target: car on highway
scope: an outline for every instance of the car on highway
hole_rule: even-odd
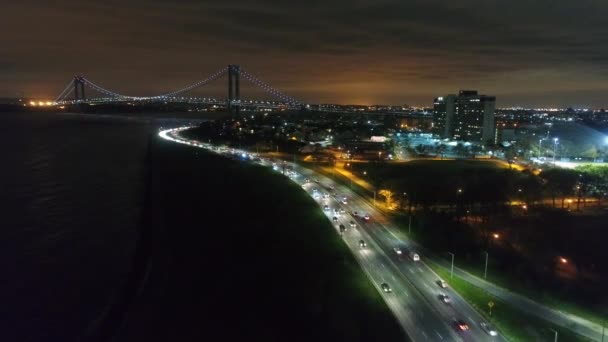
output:
[[[388,293],[392,292],[392,289],[390,287],[387,283],[382,283],[381,286],[382,290],[386,293]]]
[[[359,215],[357,211],[353,211],[352,213],[351,211],[351,215],[355,217],[358,217]]]
[[[324,205],[323,208],[324,211],[329,211],[330,209],[331,208],[327,205]]]
[[[340,215],[341,214],[345,214],[346,213],[344,209],[343,208],[339,208]]]
[[[323,198],[325,199],[329,198],[329,194],[327,193],[323,193]]]
[[[419,261],[420,259],[419,255],[418,254],[414,252],[410,252],[409,254],[410,258],[414,261]]]
[[[338,208],[334,208],[334,214],[335,216],[339,216],[340,214],[340,212]]]
[[[309,183],[310,181],[309,177],[308,179],[307,177],[305,180],[305,183]]]
[[[318,189],[314,188],[312,189],[313,193],[317,193],[318,191]]]
[[[347,198],[346,197],[342,197],[341,199],[341,203],[346,205],[347,204],[348,204]]]
[[[340,233],[342,233],[346,231],[346,225],[345,227],[342,223],[341,225],[340,223],[339,228]]]
[[[365,241],[364,240],[360,240],[359,242],[359,246],[362,248],[368,247],[367,246],[367,245]]]
[[[315,183],[319,183],[320,182],[319,179],[315,178],[314,181]]]
[[[314,199],[319,199],[320,197],[318,193],[314,193],[313,196]]]
[[[448,286],[447,282],[444,282],[446,281],[440,279],[440,280],[437,281],[437,284],[442,288],[447,288]]]
[[[333,222],[338,222],[338,219],[335,215],[332,219]]]
[[[370,220],[370,216],[366,214],[366,215],[363,216],[363,218],[365,221],[369,221]]]
[[[498,334],[496,330],[492,328],[489,324],[485,322],[481,322],[480,325],[482,329],[483,330],[488,334],[491,336],[497,336]]]
[[[403,252],[402,252],[401,248],[397,247],[394,247],[393,249],[396,254],[398,255],[402,255]]]
[[[356,223],[354,221],[350,221],[350,227],[352,228],[356,228]]]
[[[449,296],[443,293],[442,292],[439,296],[440,300],[446,304],[452,303],[451,302],[451,300]]]
[[[455,321],[455,323],[456,326],[459,331],[466,331],[470,330],[470,328],[468,324],[463,320],[459,320]]]

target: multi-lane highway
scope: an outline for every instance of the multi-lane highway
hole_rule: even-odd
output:
[[[426,265],[424,254],[419,253],[420,260],[416,261],[409,254],[418,252],[403,234],[390,224],[389,220],[364,199],[349,189],[315,172],[284,161],[274,161],[252,155],[247,152],[225,147],[214,146],[180,137],[179,132],[185,128],[160,131],[161,138],[210,150],[228,157],[268,166],[290,178],[315,199],[351,251],[370,280],[376,287],[404,330],[413,341],[506,341],[500,334],[492,336],[480,326],[484,318],[452,290],[440,287],[440,278]],[[468,324],[468,330],[463,331],[459,322]],[[448,304],[442,300],[445,295],[449,298]],[[390,292],[386,292],[386,286],[390,287]]]

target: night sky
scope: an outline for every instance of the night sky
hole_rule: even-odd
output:
[[[120,1],[41,1],[22,0],[3,2],[0,24],[0,96],[55,97],[77,72],[104,86],[129,95],[154,95],[192,83],[230,63],[237,64],[286,93],[306,102],[316,103],[405,104],[431,106],[433,97],[469,88],[497,97],[497,106],[579,106],[608,107],[608,1],[564,0],[469,0],[447,1],[425,0],[264,1],[240,0],[212,1],[203,0],[179,1],[124,0]],[[224,81],[208,90],[210,95],[223,95]],[[243,87],[243,97],[258,95]]]

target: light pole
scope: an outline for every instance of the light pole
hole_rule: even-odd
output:
[[[558,143],[558,139],[556,136],[554,139],[554,149],[553,158],[553,162],[555,165],[556,157],[556,148]]]
[[[541,158],[542,154],[542,144],[543,138],[542,138],[540,139],[539,140],[539,159]]]
[[[375,208],[376,206],[376,191],[373,191],[373,202]]]
[[[549,329],[554,332],[555,336],[554,338],[554,342],[557,342],[558,340],[558,332],[556,330],[552,329]]]
[[[451,270],[450,277],[452,280],[453,276],[454,264],[454,260],[455,254],[450,252],[447,253],[450,254],[452,259],[451,260]]]
[[[411,235],[411,227],[412,217],[410,212],[409,219],[408,230],[408,234]]]
[[[486,256],[485,261],[484,275],[484,279],[487,279],[487,273],[488,261],[489,253],[486,251],[484,252]]]

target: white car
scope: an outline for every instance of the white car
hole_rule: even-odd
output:
[[[324,205],[323,210],[325,211],[329,211],[330,209],[328,205]]]
[[[497,331],[492,328],[488,323],[482,322],[481,321],[480,325],[483,330],[491,336],[496,336],[498,335]]]
[[[442,292],[439,296],[442,302],[445,302],[443,303],[447,304],[451,303],[451,300],[449,296],[443,293]]]
[[[413,261],[419,261],[420,259],[419,255],[418,254],[414,252],[410,252],[410,257],[411,257]]]
[[[437,283],[441,288],[447,288],[448,286],[447,282],[446,282],[443,280],[438,280]]]
[[[394,247],[393,249],[397,255],[402,255],[402,250],[398,247]]]

